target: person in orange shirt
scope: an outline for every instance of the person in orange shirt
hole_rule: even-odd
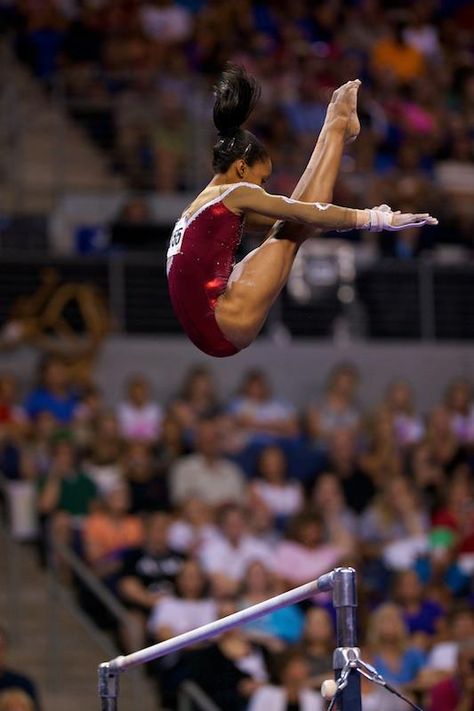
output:
[[[417,49],[406,42],[404,36],[404,28],[403,23],[398,23],[393,27],[389,28],[387,36],[376,43],[373,49],[371,60],[372,69],[374,73],[378,75],[390,72],[399,83],[406,83],[414,80],[424,73],[425,63],[422,53]]]
[[[129,492],[125,484],[118,484],[104,496],[101,509],[89,515],[85,520],[83,530],[84,551],[86,559],[96,574],[102,578],[111,578],[120,568],[124,552],[132,548],[140,546],[143,542],[144,536],[143,524],[139,517],[128,513],[130,504]]]

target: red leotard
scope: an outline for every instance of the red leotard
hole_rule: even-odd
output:
[[[176,223],[170,242],[167,268],[169,292],[174,311],[183,328],[192,342],[206,354],[217,357],[227,357],[235,354],[240,350],[227,340],[218,325],[215,316],[215,310],[217,299],[225,290],[235,262],[235,255],[241,239],[243,230],[243,217],[234,213],[223,204],[225,197],[236,188],[244,185],[256,187],[254,184],[236,183],[227,188],[220,196],[203,205],[189,218],[183,217]]]

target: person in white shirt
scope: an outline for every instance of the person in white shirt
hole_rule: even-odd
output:
[[[129,380],[126,390],[126,399],[119,404],[117,413],[121,434],[125,439],[152,442],[159,438],[163,416],[162,406],[151,400],[151,390],[148,381],[138,374]]]
[[[309,665],[304,655],[300,652],[291,651],[284,655],[279,674],[280,686],[270,685],[264,685],[257,689],[250,701],[248,711],[285,711],[289,708],[299,711],[323,711],[324,706],[321,694],[309,688],[310,678],[310,672]]]
[[[167,595],[157,602],[152,611],[148,626],[149,630],[158,642],[183,633],[213,621],[217,618],[217,611],[215,602],[206,595],[207,579],[200,565],[196,560],[190,559],[184,563],[176,579],[176,595]]]
[[[173,522],[170,527],[169,536],[169,542],[172,548],[186,554],[198,555],[202,547],[218,535],[218,531],[213,520],[213,510],[206,502],[197,497],[191,497],[183,503],[179,516]]]
[[[408,447],[415,444],[421,440],[424,435],[425,429],[422,419],[417,414],[415,410],[414,397],[412,389],[409,383],[402,380],[391,382],[386,393],[384,404],[392,419],[395,437],[399,446],[404,447]]]
[[[447,629],[449,633],[448,639],[439,642],[433,646],[429,654],[427,662],[427,670],[432,671],[437,673],[437,680],[447,675],[454,673],[457,667],[457,660],[459,645],[466,641],[474,638],[474,609],[468,605],[463,605],[454,609],[452,613],[447,620]]]
[[[230,506],[221,511],[220,530],[220,535],[205,545],[201,550],[200,559],[204,568],[211,578],[214,594],[224,595],[234,595],[237,591],[239,586],[250,563],[256,560],[263,562],[270,571],[273,567],[273,553],[270,547],[262,541],[249,535],[243,512],[238,506]]]
[[[244,474],[237,465],[227,460],[220,455],[220,435],[218,419],[212,417],[200,420],[197,427],[196,442],[196,452],[179,459],[171,469],[170,478],[171,499],[174,506],[178,506],[191,497],[197,497],[213,506],[242,501],[244,490]]]
[[[242,432],[248,443],[267,443],[283,438],[292,438],[297,437],[299,430],[295,408],[290,404],[274,397],[270,384],[265,374],[258,370],[250,370],[246,375],[239,396],[231,403],[230,412],[237,426]]]
[[[260,452],[258,464],[258,476],[249,487],[250,498],[255,498],[266,506],[274,517],[282,519],[295,514],[303,507],[303,494],[300,482],[287,480],[287,460],[284,452],[278,445],[270,445]]]

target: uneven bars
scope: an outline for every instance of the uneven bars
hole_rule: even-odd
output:
[[[245,609],[165,641],[100,664],[98,672],[99,676],[99,693],[102,711],[117,711],[119,688],[119,673],[126,670],[151,661],[194,644],[211,638],[235,627],[258,618],[283,607],[297,603],[319,593],[332,591],[334,583],[335,571],[331,571],[308,583]]]
[[[110,662],[117,670],[122,671],[151,661],[171,653],[176,652],[188,646],[208,639],[240,625],[244,624],[283,607],[297,603],[315,594],[332,590],[334,573],[333,570],[315,580],[257,604],[180,635],[124,656],[120,656]]]

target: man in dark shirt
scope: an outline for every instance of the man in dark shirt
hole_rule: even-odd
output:
[[[26,676],[6,667],[7,645],[8,647],[7,635],[4,629],[0,627],[0,692],[9,689],[16,688],[22,690],[31,697],[35,705],[36,711],[40,711],[40,706],[38,694],[36,687],[33,681]]]
[[[164,594],[172,592],[174,588],[174,581],[181,568],[185,556],[169,547],[168,538],[170,519],[168,514],[161,512],[150,515],[146,523],[146,538],[144,546],[126,554],[118,586],[119,591],[125,603],[133,610],[142,614],[145,620],[154,606]]]

